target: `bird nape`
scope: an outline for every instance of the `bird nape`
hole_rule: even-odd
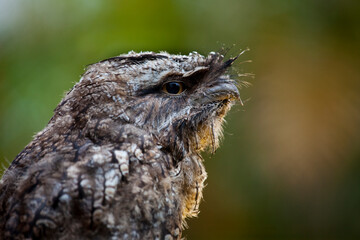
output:
[[[213,52],[205,57],[195,52],[185,55],[173,55],[163,52],[159,53],[147,52],[140,53],[131,52],[90,65],[78,83],[69,91],[56,108],[53,116],[46,127],[18,154],[4,174],[0,183],[0,239],[180,239],[185,223],[185,218],[197,215],[206,174],[200,152],[207,149],[214,150],[218,145],[224,117],[239,96],[236,82],[225,73],[235,58],[224,61],[224,56]]]

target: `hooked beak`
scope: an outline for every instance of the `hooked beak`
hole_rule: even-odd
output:
[[[200,99],[200,103],[203,104],[218,102],[230,102],[234,101],[239,100],[241,105],[243,105],[240,98],[240,94],[236,85],[231,82],[219,82],[221,83],[216,83],[215,85],[208,88],[204,94],[204,98]]]

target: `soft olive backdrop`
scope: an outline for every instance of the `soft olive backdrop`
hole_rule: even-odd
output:
[[[241,56],[238,62],[252,59],[253,63],[235,64],[234,72],[256,74],[255,78],[242,79],[252,83],[252,87],[240,89],[246,106],[237,106],[229,115],[222,146],[214,156],[205,155],[206,165],[209,175],[199,218],[188,220],[190,229],[185,231],[184,236],[192,239],[360,239],[360,10],[359,1],[335,0],[196,0],[143,1],[137,0],[108,1],[100,0],[65,0],[61,1],[37,0],[0,0],[0,161],[6,166],[31,139],[34,134],[45,126],[63,95],[79,78],[87,64],[131,50],[147,50],[186,54],[193,50],[203,53],[220,50],[224,46],[230,49],[228,56],[234,56],[242,49],[249,47],[251,51]]]

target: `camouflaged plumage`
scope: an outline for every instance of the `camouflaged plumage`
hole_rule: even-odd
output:
[[[89,66],[80,80],[67,94],[57,107],[49,123],[15,159],[5,173],[0,183],[0,239],[180,239],[186,218],[197,214],[206,175],[203,165],[203,161],[199,153],[207,148],[214,149],[218,146],[224,116],[239,95],[235,82],[225,72],[235,59],[223,60],[223,56],[217,53],[210,53],[206,58],[194,52],[188,55],[171,55],[165,52],[159,53],[148,52],[140,53],[131,52]],[[179,93],[170,93],[163,89],[169,83],[174,83],[182,87]]]

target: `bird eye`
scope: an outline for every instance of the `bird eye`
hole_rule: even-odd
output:
[[[167,82],[169,83],[165,83],[162,88],[163,92],[170,94],[172,94],[176,95],[181,93],[185,90],[184,89],[183,83],[179,82]]]

